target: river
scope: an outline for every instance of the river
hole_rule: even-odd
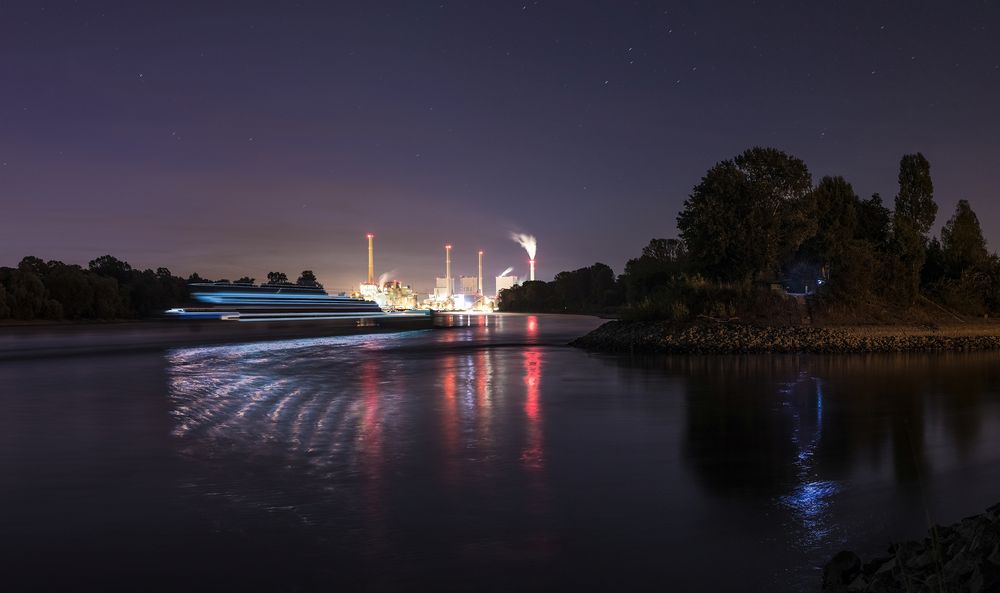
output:
[[[0,362],[0,560],[8,590],[249,591],[819,591],[819,568],[835,552],[846,547],[872,556],[891,540],[922,537],[930,521],[949,523],[1000,501],[1000,353],[860,356],[627,357],[586,353],[564,345],[601,322],[584,316],[501,315],[465,318],[443,329]]]

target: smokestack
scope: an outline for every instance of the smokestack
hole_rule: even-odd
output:
[[[373,239],[374,235],[370,233],[367,234],[368,244],[368,273],[367,284],[374,284],[374,269],[373,246]]]
[[[450,297],[452,292],[451,271],[451,262],[450,255],[452,246],[449,244],[445,246],[446,252],[446,296]]]
[[[521,233],[511,233],[511,238],[524,248],[529,258],[530,269],[529,278],[530,281],[535,281],[535,276],[534,272],[535,268],[535,257],[537,246],[537,242],[535,237]]]
[[[479,296],[483,296],[483,255],[484,253],[481,249],[478,253],[478,268],[477,287]]]

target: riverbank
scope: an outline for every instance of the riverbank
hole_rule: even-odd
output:
[[[613,352],[707,354],[742,353],[857,353],[947,351],[972,351],[1000,349],[1000,323],[983,321],[939,326],[880,325],[876,326],[771,326],[750,324],[705,322],[681,324],[671,322],[611,321],[571,343],[572,346],[594,351]]]
[[[983,592],[1000,590],[1000,503],[981,514],[970,517],[947,527],[937,526],[932,528],[923,540],[891,544],[887,556],[864,562],[855,552],[841,551],[823,569],[822,593],[842,593],[857,591],[869,591],[889,593],[901,592]]]

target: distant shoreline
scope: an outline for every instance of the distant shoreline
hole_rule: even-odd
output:
[[[819,326],[773,326],[735,322],[721,323],[709,321],[685,324],[649,321],[611,321],[582,337],[570,342],[572,346],[593,351],[610,352],[697,354],[773,353],[843,353],[979,351],[1000,349],[1000,322],[980,321],[942,326],[895,325]]]

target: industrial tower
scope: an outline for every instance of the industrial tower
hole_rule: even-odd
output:
[[[373,245],[373,239],[374,235],[370,233],[367,234],[368,244],[368,271],[367,284],[374,284],[374,268]]]

